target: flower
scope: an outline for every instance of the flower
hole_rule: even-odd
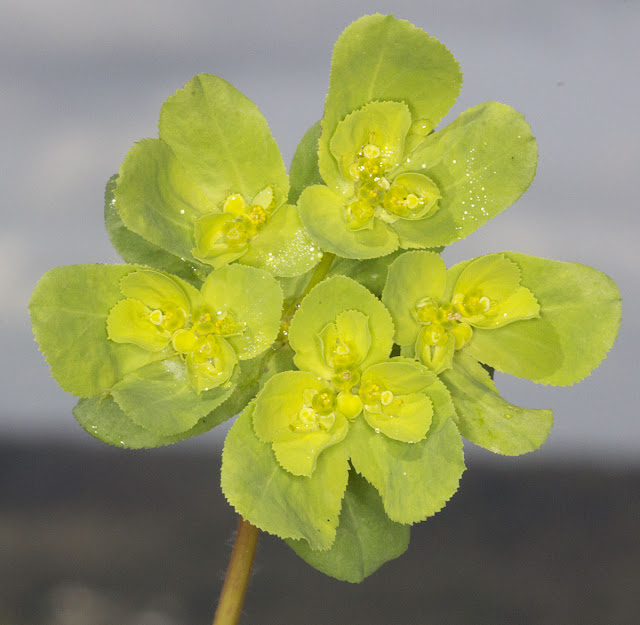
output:
[[[254,401],[237,420],[227,438],[223,456],[222,486],[226,496],[242,516],[265,530],[286,538],[307,540],[311,549],[327,549],[332,545],[351,464],[378,492],[383,504],[376,513],[400,524],[412,524],[438,511],[456,490],[464,466],[460,436],[453,422],[453,406],[444,385],[424,366],[408,358],[390,358],[394,329],[388,310],[373,294],[350,278],[334,275],[315,286],[303,300],[289,327],[289,339],[298,371],[283,371],[268,380]]]
[[[232,86],[216,76],[200,73],[169,98],[161,108],[158,139],[143,139],[131,148],[120,168],[113,192],[113,206],[123,227],[168,254],[196,267],[202,275],[233,262],[265,269],[274,275],[292,277],[304,273],[317,264],[321,255],[309,238],[299,219],[297,208],[287,202],[289,182],[279,149],[263,117],[255,105]],[[112,226],[111,232],[117,249],[124,234]]]
[[[387,280],[388,288],[383,294],[383,300],[392,312],[396,326],[396,343],[409,347],[418,360],[438,374],[452,367],[454,352],[461,349],[472,339],[473,329],[496,330],[514,322],[539,317],[539,305],[531,291],[520,285],[521,274],[517,264],[500,254],[481,257],[465,265],[461,272],[452,270],[448,274],[444,263],[438,254],[428,252],[413,252],[402,255],[392,266]]]
[[[552,411],[522,408],[509,403],[500,396],[487,369],[504,372],[545,384],[566,385],[579,381],[599,365],[614,341],[620,318],[619,292],[611,279],[595,269],[578,264],[549,260],[512,252],[487,255],[447,268],[438,254],[425,251],[410,251],[399,256],[390,266],[382,298],[395,322],[395,340],[404,355],[414,357],[439,375],[451,394],[456,410],[456,422],[462,435],[471,441],[496,453],[517,455],[536,450],[545,440],[552,426]]]
[[[52,269],[39,282],[32,297],[31,310],[35,335],[50,364],[53,374],[63,387],[81,399],[78,417],[93,434],[106,428],[105,439],[129,446],[156,446],[203,431],[201,422],[206,416],[209,429],[235,412],[213,414],[215,410],[234,395],[239,374],[239,362],[257,358],[270,347],[279,332],[282,301],[282,288],[271,275],[256,268],[234,265],[210,273],[200,290],[175,276],[153,269],[132,265],[81,265]],[[116,423],[120,435],[110,429]]]
[[[315,184],[305,189],[298,200],[302,221],[315,241],[325,250],[346,258],[365,259],[387,255],[397,249],[440,247],[459,240],[516,201],[534,178],[537,156],[535,141],[522,115],[505,105],[491,101],[469,109],[441,131],[432,131],[454,103],[460,89],[461,77],[456,60],[444,46],[421,30],[391,16],[374,15],[361,18],[346,29],[334,48],[329,88],[318,146],[318,166],[324,185]]]

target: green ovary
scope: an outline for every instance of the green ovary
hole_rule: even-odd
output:
[[[352,230],[372,229],[374,218],[387,223],[393,223],[399,219],[415,220],[423,218],[437,210],[437,203],[441,196],[436,184],[426,176],[417,173],[401,174],[391,181],[388,174],[395,165],[384,155],[390,151],[372,143],[368,143],[355,155],[354,162],[347,170],[354,184],[354,197],[345,205],[345,220],[348,228]]]
[[[274,209],[273,204],[273,192],[271,187],[267,187],[254,198],[252,202],[247,202],[243,195],[235,193],[229,194],[217,212],[197,218],[194,223],[195,248],[192,252],[196,258],[217,268],[242,256],[247,250],[251,240],[265,228]]]

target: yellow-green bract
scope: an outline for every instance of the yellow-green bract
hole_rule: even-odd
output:
[[[457,61],[441,43],[407,22],[389,16],[375,15],[362,17],[344,31],[334,48],[329,89],[318,140],[318,176],[309,163],[298,168],[311,184],[299,195],[300,216],[314,240],[324,249],[345,258],[365,259],[383,256],[399,248],[430,248],[446,245],[463,238],[516,201],[534,179],[538,149],[523,116],[506,105],[490,101],[470,109],[440,131],[433,130],[454,103],[462,83]],[[319,176],[325,185],[317,185]]]
[[[241,368],[237,362],[255,359],[271,346],[279,330],[282,301],[281,288],[275,279],[264,271],[239,265],[227,267],[210,274],[200,290],[176,277],[157,270],[133,265],[80,265],[53,269],[40,280],[32,296],[31,311],[34,332],[56,378],[64,389],[81,398],[76,416],[87,430],[108,442],[131,447],[161,445],[202,432],[234,414],[215,410],[234,394]]]
[[[407,548],[410,525],[437,513],[457,489],[464,466],[461,436],[498,454],[519,455],[539,448],[552,426],[552,411],[521,408],[501,399],[493,380],[494,369],[545,384],[569,385],[589,374],[602,361],[615,338],[620,320],[619,290],[607,276],[588,267],[509,252],[487,255],[447,268],[436,251],[466,236],[518,199],[535,175],[537,146],[521,113],[492,101],[470,108],[442,130],[435,130],[459,94],[462,79],[456,60],[442,44],[411,24],[388,15],[363,16],[346,29],[335,46],[323,118],[309,129],[298,145],[288,177],[276,142],[256,106],[226,81],[208,74],[197,75],[162,105],[158,138],[135,143],[105,191],[105,221],[110,239],[128,265],[83,265],[53,269],[40,280],[30,301],[34,332],[60,386],[81,398],[73,413],[85,429],[105,442],[126,447],[155,447],[199,434],[241,411],[223,446],[222,488],[229,501],[246,520],[283,538],[307,562],[338,579],[358,582]]]

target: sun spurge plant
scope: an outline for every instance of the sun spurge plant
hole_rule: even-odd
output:
[[[486,255],[447,268],[439,255],[442,247],[463,238],[518,199],[534,177],[538,149],[523,115],[495,101],[474,106],[440,130],[438,124],[454,103],[462,81],[456,60],[441,43],[407,22],[375,14],[361,18],[345,30],[335,46],[323,118],[302,137],[287,176],[278,147],[256,106],[220,77],[199,74],[166,101],[160,112],[159,138],[137,142],[107,186],[104,218],[113,244],[128,264],[71,266],[51,270],[37,285],[30,304],[35,335],[61,387],[80,398],[73,415],[89,433],[111,444],[132,448],[164,445],[199,434],[238,414],[223,449],[222,488],[228,500],[250,525],[279,536],[313,567],[340,579],[358,582],[407,549],[410,526],[437,513],[455,492],[464,469],[462,437],[495,452],[514,456],[535,450],[545,441],[552,424],[551,411],[516,407],[500,397],[492,378],[495,370],[546,384],[569,385],[585,377],[601,362],[615,339],[620,319],[620,296],[614,282],[594,268],[509,252]]]

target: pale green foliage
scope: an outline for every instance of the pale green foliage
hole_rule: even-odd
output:
[[[493,452],[515,456],[542,446],[552,426],[551,410],[520,408],[501,398],[493,381],[494,369],[547,384],[569,385],[589,374],[602,360],[614,341],[620,321],[620,297],[614,282],[593,268],[509,252],[485,255],[447,268],[439,255],[442,247],[463,238],[516,201],[534,177],[538,150],[524,116],[504,104],[489,101],[471,108],[441,130],[436,127],[454,104],[462,83],[457,61],[442,44],[411,24],[391,16],[373,15],[358,19],[343,32],[334,49],[324,115],[300,140],[288,176],[277,144],[257,106],[220,77],[200,73],[163,103],[158,138],[136,142],[106,187],[104,214],[109,237],[127,265],[82,265],[52,269],[35,286],[30,308],[35,337],[61,387],[80,398],[73,415],[87,432],[112,445],[130,448],[161,447],[202,433],[241,412],[225,440],[221,481],[223,492],[236,511],[260,529],[283,538],[304,560],[330,576],[357,583],[408,547],[409,526],[436,514],[457,490],[464,466],[462,437]]]
[[[289,190],[289,182],[279,150],[263,117],[254,104],[233,87],[218,77],[201,73],[164,103],[160,116],[159,139],[144,139],[131,149],[120,169],[114,192],[113,205],[126,228],[152,244],[193,265],[218,268],[234,261],[266,269],[275,275],[294,276],[305,272],[318,262],[319,256],[300,222],[295,208],[285,203]],[[242,206],[229,206],[230,197],[241,198]]]
[[[287,541],[297,554],[318,570],[342,580],[352,582],[359,582],[373,573],[384,563],[403,554],[408,547],[410,534],[409,526],[391,521],[385,513],[380,497],[374,487],[352,470],[345,493],[334,545],[327,551],[312,550],[304,540]]]

